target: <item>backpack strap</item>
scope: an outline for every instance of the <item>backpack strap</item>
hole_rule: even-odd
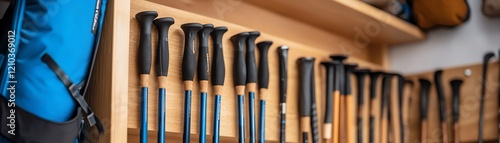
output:
[[[57,76],[64,84],[68,89],[70,93],[73,98],[79,105],[87,115],[87,120],[89,124],[92,128],[95,124],[97,128],[100,135],[104,133],[104,128],[102,124],[98,118],[91,109],[83,97],[80,93],[81,86],[75,84],[70,80],[68,76],[60,67],[50,55],[46,53],[42,57],[42,61],[48,65],[49,67]]]
[[[86,84],[86,79],[83,80],[83,81],[78,84],[77,85],[78,90],[81,90]]]
[[[86,138],[87,134],[86,129],[87,128],[85,124],[84,119],[82,119],[81,122],[81,127],[79,132],[80,132],[79,136],[78,137],[78,141],[79,139],[78,143],[86,143]]]

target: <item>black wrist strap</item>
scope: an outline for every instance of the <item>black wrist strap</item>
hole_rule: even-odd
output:
[[[104,132],[104,128],[101,122],[100,121],[88,105],[84,98],[83,97],[80,93],[81,86],[86,84],[85,83],[81,83],[77,85],[73,83],[66,73],[65,73],[50,55],[46,54],[45,53],[42,57],[42,61],[48,65],[49,67],[64,84],[68,89],[68,90],[73,98],[79,105],[87,115],[87,118],[86,116],[88,122],[91,127],[95,125],[97,127],[99,134],[103,134]]]

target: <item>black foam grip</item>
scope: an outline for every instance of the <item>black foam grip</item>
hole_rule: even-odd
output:
[[[311,128],[313,140],[312,143],[320,143],[319,139],[319,135],[318,118],[317,111],[316,107],[317,107],[315,103],[313,103],[311,109],[312,107],[311,113],[312,111],[310,126],[311,124]]]
[[[453,101],[452,105],[453,109],[453,121],[456,123],[458,123],[459,118],[459,114],[460,96],[460,88],[462,84],[463,81],[458,79],[457,79],[450,81],[450,84],[452,88],[452,95]]]
[[[245,42],[249,34],[246,32],[242,32],[231,37],[230,39],[232,42],[235,49],[234,52],[234,63],[233,70],[234,82],[235,86],[245,85],[246,81],[247,74],[245,60],[244,54],[244,50]]]
[[[388,96],[385,97],[387,98],[383,99],[387,101],[385,101],[387,109],[386,107],[385,109],[387,112],[386,116],[382,118],[384,118],[387,119],[390,127],[392,124],[392,117],[391,119],[392,115],[391,116],[392,112],[391,112],[392,110],[390,102],[390,92]],[[389,84],[391,84],[390,82],[389,80]]]
[[[310,83],[310,88],[312,99],[312,103],[315,104],[316,104],[316,100],[315,96],[316,98],[315,88],[316,90],[315,85],[315,63],[314,65],[315,61],[315,58],[312,58],[312,61],[313,65],[311,69],[309,70],[311,70],[310,79],[311,85]]]
[[[269,48],[272,44],[274,42],[270,41],[269,41],[258,42],[257,46],[259,50],[260,59],[259,59],[258,78],[258,84],[259,88],[266,88],[267,90],[269,83],[269,73],[268,58],[268,54]]]
[[[403,112],[402,108],[403,104],[403,90],[405,82],[404,77],[400,74],[396,74],[396,75],[398,79],[398,109],[400,110],[397,110],[399,114],[398,116],[399,120],[398,119],[399,124],[399,128],[402,129],[404,128],[403,117]],[[405,134],[404,130],[401,130],[400,137],[400,142],[404,143],[404,138]]]
[[[306,132],[302,132],[302,139],[303,139],[302,143],[308,143],[308,133]]]
[[[302,117],[311,115],[311,87],[311,78],[314,59],[312,58],[301,58],[296,62],[298,62],[299,70],[299,90],[300,116]]]
[[[481,80],[482,84],[481,95],[485,95],[486,85],[486,80],[488,65],[489,61],[493,56],[494,58],[494,53],[490,52],[489,52],[485,54],[483,58],[483,61],[482,66],[483,64],[482,71],[482,82]]]
[[[151,66],[152,53],[151,52],[151,39],[150,34],[141,34],[140,40],[139,57],[139,74],[150,74]],[[147,42],[142,42],[145,41]]]
[[[351,84],[350,80],[351,76],[350,76],[353,71],[354,71],[357,66],[356,64],[345,64],[344,67],[344,82],[345,82],[344,86],[345,90],[344,89],[345,95],[348,95],[352,93]]]
[[[429,89],[431,85],[431,82],[429,80],[425,79],[419,79],[420,87],[421,105],[421,119],[427,119],[428,111],[428,103]]]
[[[280,86],[280,103],[286,103],[287,86],[288,70],[288,50],[289,50],[288,46],[280,46],[278,49],[279,64],[279,68]]]
[[[135,17],[138,21],[139,22],[141,31],[139,43],[139,56],[138,54],[139,60],[138,59],[139,66],[139,74],[150,74],[151,66],[152,53],[151,48],[151,26],[153,22],[153,21],[158,15],[159,14],[155,11],[144,11],[136,14]]]
[[[338,89],[341,95],[347,95],[346,89],[346,85],[345,80],[346,80],[345,76],[345,72],[344,63],[343,63],[348,57],[345,55],[331,55],[330,57],[334,62],[338,63],[338,65],[335,70],[336,70],[335,79],[335,85],[336,89]]]
[[[198,64],[198,72],[197,70],[198,76],[198,80],[208,80],[209,76],[209,63],[208,46],[208,42],[210,34],[214,28],[215,27],[211,24],[204,24],[202,29],[198,32],[199,45]]]
[[[414,86],[414,82],[411,80],[407,79],[406,78],[404,82],[406,82],[404,83],[410,85],[412,88]]]
[[[169,60],[169,52],[168,37],[169,29],[172,24],[174,24],[174,19],[170,17],[167,17],[163,18],[159,18],[153,21],[154,24],[158,30],[158,44],[157,53],[156,68],[157,76],[167,76],[168,74]]]
[[[372,100],[376,98],[377,85],[376,85],[380,75],[383,73],[381,72],[371,72],[370,75],[370,86],[369,88],[370,99],[372,99]]]
[[[344,69],[344,65],[341,63],[337,61],[333,61],[338,63],[335,67],[335,89],[333,90],[339,90],[339,91],[341,95],[345,95],[345,84]]]
[[[220,27],[215,27],[213,31],[211,32],[211,36],[213,43],[213,51],[212,72],[212,80],[211,78],[212,85],[222,85],[224,84],[225,76],[225,65],[223,53],[223,46],[222,41],[224,33],[228,31],[227,27],[223,26],[218,26]]]
[[[326,101],[325,112],[325,118],[324,122],[327,123],[332,123],[332,119],[333,107],[333,95],[332,95],[334,91],[333,92],[334,80],[334,67],[335,65],[331,62],[321,62],[321,66],[322,64],[325,68],[326,72],[326,88],[325,86],[326,92]]]
[[[369,131],[369,143],[373,143],[374,142],[375,134],[375,117],[372,115],[370,115],[370,116],[369,120],[370,118]]]
[[[358,143],[362,143],[363,141],[363,119],[362,117],[358,117],[357,120],[357,137]]]
[[[281,115],[280,120],[281,118],[280,127],[280,135],[279,139],[280,137],[279,141],[281,141],[278,143],[287,143],[285,142],[286,138],[286,114],[281,114],[280,117]]]
[[[434,80],[437,93],[439,103],[440,121],[442,121],[442,122],[446,120],[446,103],[445,99],[444,94],[442,83],[442,70],[437,70],[434,74]]]
[[[341,77],[341,76],[337,74],[339,74],[338,67],[340,63],[335,61],[330,62],[333,64],[333,73],[332,71],[333,75],[332,74],[333,78],[332,92],[337,91],[340,89],[340,82],[339,77]]]
[[[247,37],[246,44],[246,68],[247,72],[246,83],[256,83],[257,81],[257,71],[255,53],[255,40],[259,35],[260,37],[260,32],[256,31],[251,31],[253,32],[248,32],[249,36]]]
[[[183,81],[187,80],[191,81],[194,79],[194,75],[196,66],[196,55],[194,45],[196,37],[197,34],[199,30],[201,30],[203,26],[199,23],[188,23],[181,25],[181,27],[184,32],[184,37],[185,35],[184,42],[185,40],[182,65],[182,75]]]
[[[365,86],[364,88],[365,83],[365,79],[366,75],[370,73],[370,70],[366,69],[360,69],[362,70],[358,70],[354,71],[355,76],[356,74],[357,82],[357,91],[358,105],[363,105],[364,103],[364,92]]]
[[[348,57],[347,55],[331,55],[330,58],[334,61],[336,61],[341,63],[345,61]]]
[[[492,52],[488,52],[483,56],[482,71],[481,88],[480,101],[479,106],[480,104],[479,115],[479,124],[478,141],[476,142],[482,143],[483,141],[483,137],[484,119],[484,105],[486,85],[488,64],[489,60],[493,57],[494,57],[494,53]],[[500,122],[500,119],[499,120]],[[500,129],[500,126],[499,127]],[[500,135],[500,132],[499,133]]]
[[[313,65],[311,69],[310,82],[311,82],[310,86],[311,98],[311,126],[313,141],[313,143],[319,143],[319,137],[318,120],[316,99],[315,88],[315,69],[314,65],[315,61],[315,58],[312,58],[312,61]]]

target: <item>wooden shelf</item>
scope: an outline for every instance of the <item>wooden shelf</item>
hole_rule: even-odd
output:
[[[178,1],[156,0],[146,0],[159,4],[198,14],[215,19],[221,20],[270,34],[285,39],[306,45],[315,49],[319,49],[327,51],[332,51],[336,53],[348,54],[350,57],[354,57],[366,61],[370,61],[374,63],[385,67],[389,67],[387,63],[383,61],[387,57],[377,53],[386,53],[388,47],[386,43],[377,43],[373,40],[366,44],[368,45],[354,43],[354,38],[345,36],[338,33],[334,33],[330,31],[293,18],[288,17],[271,10],[257,6],[246,1],[234,1],[236,2],[220,0],[211,1],[203,0],[184,0]]]
[[[309,1],[295,0],[247,0],[247,2],[255,5],[312,25],[324,29],[333,33],[337,33],[345,36],[349,39],[359,38],[361,35],[365,35],[370,41],[378,43],[384,43],[390,45],[394,45],[423,40],[425,37],[424,33],[415,26],[385,12],[367,4],[357,0],[313,0]],[[378,28],[380,32],[376,32]]]
[[[462,79],[463,81],[460,92],[460,97],[459,114],[460,114],[458,131],[460,136],[460,142],[477,142],[479,120],[481,80],[482,72],[482,64],[476,64],[472,65],[463,66],[446,69],[443,69],[442,81],[446,104],[446,117],[448,136],[451,142],[453,138],[452,99],[452,90],[449,82],[453,79]],[[485,142],[492,141],[496,141],[498,138],[497,130],[498,130],[498,90],[498,78],[499,62],[490,62],[488,66],[485,95],[484,108],[484,121],[483,138]],[[418,78],[425,78],[434,83],[433,73],[435,72],[431,71],[429,72],[406,76],[406,78],[414,81],[415,85],[415,89],[412,95],[411,111],[416,114],[410,114],[410,137],[412,142],[420,142],[421,136],[421,125],[420,104],[421,106],[420,90]],[[435,85],[432,83],[429,94],[428,103],[428,116],[427,120],[428,124],[428,132],[427,137],[429,142],[442,142],[442,128],[439,116],[439,105]],[[472,74],[468,77],[464,75],[464,70],[470,69]]]
[[[125,77],[129,75],[128,69],[129,49],[128,50],[130,23],[129,25],[130,5],[130,0],[109,0],[107,5],[106,16],[104,22],[102,34],[94,68],[90,82],[87,96],[85,97],[88,102],[90,107],[95,111],[95,113],[100,119],[105,129],[104,135],[100,136],[95,129],[90,131],[87,138],[90,142],[113,143],[127,143],[127,138],[126,121],[128,117],[127,112],[128,96],[128,81]]]

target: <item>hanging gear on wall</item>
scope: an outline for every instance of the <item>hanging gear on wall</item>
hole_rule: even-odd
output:
[[[91,127],[95,125],[101,135],[104,131],[104,127],[84,99],[95,59],[106,8],[107,0],[74,1],[60,0],[54,0],[49,2],[40,0],[13,0],[0,23],[0,45],[7,45],[0,48],[0,89],[2,97],[0,97],[0,123],[6,125],[15,122],[8,128],[1,128],[0,142],[32,142],[43,143],[66,142],[85,142],[87,124]],[[106,96],[104,95],[89,95],[93,96]],[[14,117],[9,119],[3,117]]]

